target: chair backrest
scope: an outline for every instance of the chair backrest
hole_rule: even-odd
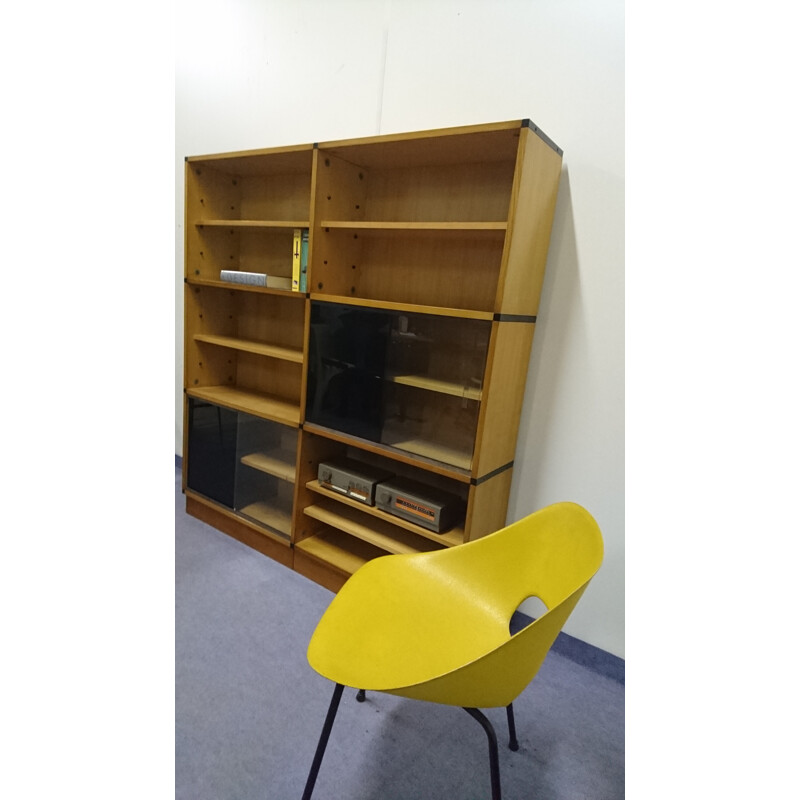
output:
[[[442,554],[448,561],[448,569],[469,578],[471,584],[488,593],[493,604],[503,606],[509,618],[522,601],[530,596],[538,596],[550,610],[566,599],[577,589],[591,579],[599,568],[603,557],[603,542],[599,527],[588,511],[573,503],[558,503],[542,509],[492,534]]]
[[[469,591],[475,604],[507,624],[515,610],[527,597],[539,597],[548,611],[517,634],[510,635],[479,658],[425,683],[398,689],[392,693],[448,704],[479,707],[506,706],[520,693],[535,675],[559,632],[602,562],[603,540],[597,523],[585,509],[573,503],[559,503],[543,509],[486,537],[449,550],[425,555],[429,567],[433,565],[452,583],[463,584]]]

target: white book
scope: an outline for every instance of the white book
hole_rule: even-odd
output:
[[[222,281],[259,286],[268,286],[267,282],[268,276],[263,273],[248,272],[233,270],[221,270],[220,277]]]

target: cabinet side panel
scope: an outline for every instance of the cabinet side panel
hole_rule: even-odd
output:
[[[509,468],[489,479],[471,487],[466,528],[466,540],[471,541],[494,532],[505,526],[506,522],[507,505],[510,492],[513,470]]]
[[[560,178],[562,157],[529,129],[523,129],[520,142],[520,155],[509,216],[508,244],[498,286],[496,309],[507,314],[537,315]]]
[[[511,322],[494,322],[484,389],[484,396],[479,419],[475,454],[473,464],[473,475],[481,477],[511,462],[514,458],[519,420],[522,406],[531,347],[535,327],[533,323]]]

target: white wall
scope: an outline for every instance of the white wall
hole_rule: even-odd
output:
[[[176,453],[182,450],[182,398],[183,162],[191,155],[531,117],[564,151],[564,166],[523,411],[509,511],[509,522],[556,500],[575,500],[591,510],[605,534],[605,563],[565,627],[570,634],[624,658],[624,6],[622,0],[262,0],[178,0],[176,80]]]

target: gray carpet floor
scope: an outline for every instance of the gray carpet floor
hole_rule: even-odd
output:
[[[331,683],[314,673],[304,657],[309,639],[332,593],[186,514],[176,469],[175,770],[177,800],[300,800],[333,687]],[[354,692],[346,689],[314,791],[314,800],[477,800],[491,797],[486,737],[479,725],[460,709],[369,693],[365,703],[356,703]],[[553,649],[535,679],[514,704],[520,751],[512,752],[505,746],[507,731],[503,709],[486,710],[501,743],[500,766],[504,800],[616,800],[624,797],[624,683]]]

